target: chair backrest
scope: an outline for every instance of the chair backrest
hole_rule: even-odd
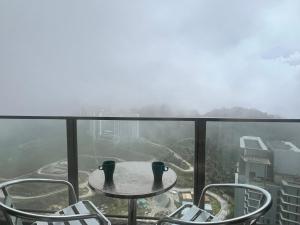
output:
[[[260,216],[264,215],[271,207],[272,201],[270,193],[262,188],[251,185],[243,184],[238,184],[227,183],[223,184],[211,184],[206,186],[203,190],[200,197],[198,206],[191,204],[186,204],[177,209],[177,210],[168,216],[160,219],[157,224],[161,225],[165,223],[171,224],[186,225],[233,225],[233,224],[237,225],[246,224],[253,225],[258,220]],[[244,215],[238,216],[231,218],[227,219],[227,213],[223,214],[224,211],[220,211],[218,216],[210,214],[204,210],[205,196],[206,192],[212,188],[232,188],[241,190],[239,203],[241,208],[245,206],[244,203],[250,198],[244,195],[249,194],[245,191],[249,190],[258,195],[258,203],[256,209],[246,210]],[[217,201],[221,202],[225,200],[218,197],[223,196],[222,192],[218,191],[214,192],[207,193],[215,198],[220,199]],[[185,213],[190,214],[185,218]],[[229,196],[227,201],[231,201]],[[189,208],[188,211],[184,209]]]
[[[16,184],[33,182],[48,183],[59,183],[68,186],[70,192],[68,193],[71,193],[69,197],[70,203],[76,203],[77,201],[73,186],[68,182],[64,180],[42,179],[33,178],[31,179],[21,179],[8,181],[0,184],[0,192],[2,192],[3,199],[0,203],[0,212],[1,210],[0,218],[0,223],[4,220],[6,224],[11,225],[22,225],[24,220],[25,221],[30,220],[34,221],[40,218],[42,220],[46,220],[51,218],[51,216],[42,215],[25,212],[20,210],[16,209],[11,197],[8,191],[9,187],[10,187]],[[58,216],[54,216],[55,218],[54,219],[58,220]]]
[[[270,193],[264,189],[253,185],[243,184],[238,184],[226,183],[224,184],[211,184],[206,186],[203,190],[200,197],[198,205],[199,207],[203,206],[204,198],[205,194],[209,189],[216,188],[232,188],[235,190],[235,194],[239,196],[243,201],[238,203],[243,207],[244,214],[236,217],[219,221],[208,223],[211,224],[239,224],[243,223],[250,224],[255,224],[255,222],[271,208],[272,204],[272,199]]]

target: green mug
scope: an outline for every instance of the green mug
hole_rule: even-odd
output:
[[[113,175],[115,168],[115,161],[109,160],[108,161],[104,161],[102,165],[100,167],[99,165],[99,170],[103,170],[104,171],[105,179],[106,182],[109,182],[113,180]]]
[[[156,162],[152,162],[152,169],[154,178],[154,182],[161,182],[162,180],[163,173],[169,169],[164,163],[159,161],[154,161]]]

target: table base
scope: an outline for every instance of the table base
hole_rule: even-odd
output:
[[[136,225],[137,221],[136,222],[137,206],[137,200],[135,199],[129,199],[128,202],[128,225]]]

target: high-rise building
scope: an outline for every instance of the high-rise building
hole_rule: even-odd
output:
[[[240,148],[241,152],[236,175],[236,182],[253,184],[265,188],[271,193],[273,200],[272,208],[261,218],[261,222],[269,224],[292,225],[300,225],[300,149],[296,147],[293,143],[285,141],[269,141],[265,144],[260,137],[246,136],[240,137]],[[235,212],[238,215],[254,210],[254,206],[257,204],[260,197],[253,193],[242,193],[236,193],[238,201],[236,201]]]
[[[93,138],[95,140],[103,138],[104,139],[108,139],[116,141],[122,140],[127,140],[139,138],[140,128],[138,120],[90,120],[89,131]],[[82,116],[104,117],[107,115],[119,117],[121,116],[133,117],[137,117],[140,115],[131,113],[121,113],[123,114],[117,113],[109,112],[103,109],[96,109],[87,113],[86,109],[83,113],[82,111]]]
[[[289,225],[300,224],[300,180],[299,180],[295,182],[293,180],[287,181],[289,180],[282,180],[281,185],[279,196],[279,204],[278,221],[280,225],[285,225],[285,224]]]

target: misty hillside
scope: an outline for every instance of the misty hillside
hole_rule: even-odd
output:
[[[282,118],[277,115],[273,115],[266,112],[263,112],[259,110],[251,108],[236,107],[228,108],[222,108],[214,109],[201,115],[197,110],[190,110],[176,109],[168,105],[164,104],[162,105],[151,105],[136,109],[131,110],[135,113],[138,113],[142,117],[197,117],[195,118],[202,117],[209,117],[232,118],[241,118],[274,119]]]
[[[231,108],[225,108],[215,109],[206,113],[201,116],[206,117],[212,117],[231,118],[252,118],[277,119],[281,117],[277,115],[272,115],[265,112],[260,111],[256,109],[245,108],[239,107],[233,107]]]

